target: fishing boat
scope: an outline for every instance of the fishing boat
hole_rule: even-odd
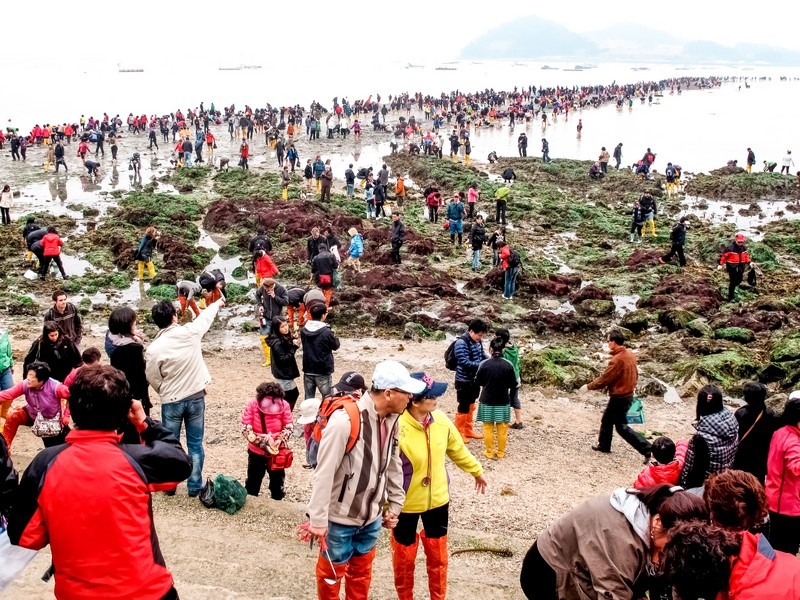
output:
[[[240,66],[236,66],[232,67],[219,67],[218,70],[223,71],[238,71],[242,69],[242,67]]]
[[[144,72],[144,69],[140,68],[123,68],[120,63],[117,64],[119,73],[137,73]]]
[[[424,66],[422,65],[417,65],[410,63],[408,63],[406,67],[407,69],[416,68],[424,68]]]
[[[241,68],[244,69],[261,69],[264,68],[260,65],[242,65]]]
[[[434,70],[441,71],[453,71],[458,70],[454,67],[439,66],[434,68],[436,69]]]
[[[552,67],[548,65],[544,65],[540,68],[543,70],[558,70],[558,68]]]

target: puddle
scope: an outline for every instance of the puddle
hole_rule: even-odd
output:
[[[86,260],[78,257],[65,254],[61,254],[61,259],[65,270],[68,276],[82,276],[89,272],[99,272]],[[51,274],[54,268],[57,271],[55,263],[51,263]]]
[[[760,227],[776,221],[791,221],[800,220],[800,211],[787,210],[787,206],[798,206],[797,202],[783,200],[754,202],[761,211],[755,215],[743,214],[739,211],[748,211],[750,205],[722,200],[712,200],[698,197],[686,196],[682,203],[683,211],[712,221],[715,225],[724,224],[732,224],[749,238],[755,241],[761,240],[764,234],[760,231]]]
[[[210,271],[218,268],[222,273],[226,275],[226,280],[246,284],[249,282],[249,270],[244,278],[237,278],[233,277],[232,272],[242,265],[242,256],[236,256],[226,259],[221,257],[219,253],[220,245],[208,232],[200,227],[200,238],[197,243],[198,246],[214,250],[215,254],[211,261],[204,269]]]
[[[455,280],[455,287],[458,292],[463,294],[467,281]]]
[[[637,309],[637,303],[640,298],[638,295],[614,295],[612,298],[615,305],[615,311],[618,316],[622,316],[628,312],[631,312]]]

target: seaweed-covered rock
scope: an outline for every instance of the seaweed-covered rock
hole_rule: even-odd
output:
[[[625,262],[625,265],[632,270],[636,271],[657,266],[659,265],[662,254],[660,251],[654,250],[644,250],[637,247]]]
[[[665,327],[668,331],[672,332],[687,328],[688,322],[690,322],[697,318],[697,315],[687,310],[679,308],[674,308],[672,309],[664,310],[659,313],[658,318],[659,323]]]
[[[745,351],[730,349],[720,353],[703,356],[689,362],[685,367],[689,372],[696,371],[699,375],[720,383],[725,389],[734,389],[742,380],[750,379],[762,370],[762,366],[753,355]]]
[[[549,331],[569,334],[583,331],[598,330],[599,326],[593,319],[569,312],[561,313],[557,313],[547,310],[536,310],[526,315],[522,320],[531,327],[534,332],[541,335]]]
[[[596,376],[598,370],[596,364],[579,354],[577,350],[570,348],[557,347],[523,354],[520,360],[520,375],[523,382],[536,385],[547,385],[562,388],[568,390],[576,389]]]
[[[582,315],[592,317],[601,317],[608,316],[614,313],[615,305],[613,301],[600,299],[587,299],[574,306],[577,312]]]
[[[722,339],[744,344],[747,344],[755,340],[755,335],[753,331],[747,328],[731,327],[727,327],[714,330],[714,336],[719,339]]]
[[[620,321],[620,325],[628,329],[635,334],[638,334],[646,330],[655,319],[653,314],[648,311],[642,310],[634,310],[625,314]]]
[[[639,308],[668,309],[679,308],[705,316],[716,311],[719,307],[721,299],[717,286],[705,277],[688,278],[681,275],[671,275],[663,278],[655,288],[649,298],[642,299],[638,303]]]
[[[446,274],[440,271],[430,269],[414,272],[408,271],[392,266],[380,266],[353,275],[353,281],[358,287],[370,289],[381,289],[396,292],[412,288],[427,288],[438,296],[449,297],[462,297],[461,293],[456,289],[454,280]]]
[[[774,344],[772,351],[772,361],[777,362],[800,360],[800,334],[794,334],[789,336],[784,337]]]
[[[613,299],[611,292],[607,290],[591,284],[569,295],[569,300],[572,304],[577,306],[587,300],[599,300],[612,301]]]
[[[705,318],[698,318],[690,321],[685,325],[690,334],[696,337],[709,337],[713,335],[714,331],[713,329]]]

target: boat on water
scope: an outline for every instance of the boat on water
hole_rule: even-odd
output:
[[[575,65],[575,69],[578,70],[586,70],[598,68],[596,64],[587,63],[585,64],[579,65]]]
[[[650,70],[649,67],[633,67],[632,70],[637,71],[646,71]]]
[[[422,65],[417,65],[410,63],[408,63],[406,67],[407,69],[416,68],[424,68],[424,66]]]
[[[440,71],[453,71],[458,70],[454,67],[439,66],[435,68],[435,70]]]
[[[515,62],[511,65],[517,67],[523,67],[527,66],[525,63]]]
[[[242,65],[242,69],[261,69],[264,68],[260,65]]]
[[[251,70],[264,68],[260,65],[249,65],[241,64],[237,66],[222,67],[218,67],[218,70],[225,71]]]
[[[540,68],[543,70],[558,70],[558,68],[549,66],[550,65],[544,65]]]
[[[119,71],[121,73],[139,73],[144,72],[144,69],[126,69],[120,68]]]
[[[223,71],[237,71],[242,70],[242,66],[237,66],[235,67],[219,67],[218,70]]]

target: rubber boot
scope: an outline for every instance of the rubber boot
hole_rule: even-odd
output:
[[[483,426],[484,439],[485,447],[484,456],[490,459],[496,459],[495,440],[495,428],[494,423],[484,423]]]
[[[0,433],[4,432],[3,431],[4,425],[8,413],[12,403],[12,401],[7,401],[0,403]]]
[[[414,600],[413,587],[414,589],[414,581],[415,561],[418,549],[419,537],[415,537],[414,543],[409,546],[402,545],[392,536],[391,540],[392,554],[392,560],[394,575],[395,588],[398,596],[398,600]]]
[[[317,179],[316,181],[316,185],[317,193],[320,194],[321,194],[321,179]]]
[[[455,424],[456,428],[460,434],[463,442],[468,444],[470,440],[465,431],[465,426],[466,422],[469,417],[467,414],[456,413]]]
[[[426,557],[426,563],[430,596],[430,600],[445,600],[447,588],[448,555],[447,536],[439,538],[427,538],[423,531],[420,535]]]
[[[286,189],[282,189],[282,198],[284,201],[288,200],[288,190]]]
[[[465,432],[468,438],[482,439],[484,434],[475,432],[473,425],[473,416],[476,409],[476,404],[474,403],[470,405],[469,413],[465,425]]]
[[[138,280],[141,281],[143,280],[144,264],[142,261],[137,261],[138,276]]]
[[[147,266],[150,277],[151,280],[155,278],[156,274],[156,272],[154,264],[151,260],[147,264]]]
[[[497,423],[497,458],[501,459],[505,457],[505,452],[507,441],[508,427],[508,423]]]
[[[345,575],[345,596],[346,600],[368,600],[372,573],[372,567],[376,551],[374,547],[368,554],[358,556],[353,555],[347,564]]]
[[[335,565],[336,570],[335,574],[338,578],[335,577],[329,561],[320,552],[316,567],[316,575],[318,598],[320,600],[339,600],[342,577],[343,577],[346,570],[346,564],[339,564]],[[334,584],[327,583],[324,579],[337,579]]]
[[[9,412],[4,424],[2,433],[6,441],[10,455],[12,444],[18,428],[22,424],[28,423],[29,419],[26,411],[22,408],[16,408]]]
[[[630,243],[632,243],[634,242],[634,238],[635,234],[633,233],[631,233],[630,236]]]
[[[265,361],[262,365],[262,367],[266,367],[271,365],[271,350],[267,343],[267,336],[260,336],[261,346],[265,357]]]

